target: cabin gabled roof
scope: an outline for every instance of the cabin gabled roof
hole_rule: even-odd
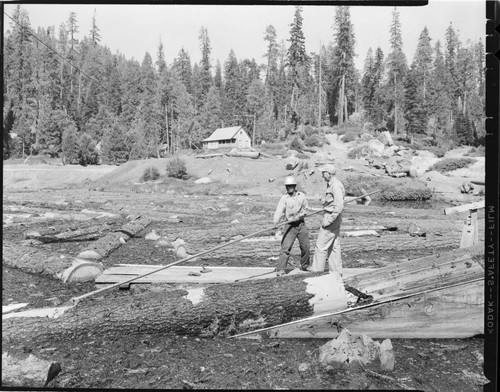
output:
[[[234,126],[236,127],[219,128],[214,131],[209,137],[203,140],[203,142],[215,141],[226,140],[234,138],[238,131],[244,127],[241,126]]]

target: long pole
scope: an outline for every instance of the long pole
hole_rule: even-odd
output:
[[[241,238],[233,240],[229,242],[187,257],[154,270],[127,280],[123,282],[119,282],[114,284],[97,290],[80,296],[71,298],[70,302],[76,305],[79,301],[83,299],[111,289],[120,286],[127,284],[136,280],[150,275],[160,271],[195,258],[212,252],[219,249],[226,247],[235,243],[251,237],[277,228],[293,222],[294,221],[287,221],[277,225],[263,229],[245,236]],[[346,201],[348,203],[368,196],[381,191],[378,190]],[[309,217],[320,213],[325,210],[321,209],[306,215],[303,217]]]

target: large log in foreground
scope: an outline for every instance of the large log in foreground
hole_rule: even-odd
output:
[[[169,333],[208,336],[225,336],[285,322],[335,309],[342,309],[346,307],[346,294],[339,290],[334,277],[329,274],[319,276],[306,275],[298,275],[264,280],[214,285],[203,288],[183,290],[138,293],[118,291],[108,292],[99,298],[87,299],[67,309],[58,318],[40,317],[4,318],[2,324],[2,338],[9,340],[22,340],[44,336],[61,338],[65,335],[96,333],[129,334],[140,332],[149,333]]]

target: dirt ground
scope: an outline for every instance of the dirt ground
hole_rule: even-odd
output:
[[[383,371],[376,365],[365,370],[337,370],[322,367],[318,361],[318,349],[327,339],[280,339],[260,340],[136,334],[129,336],[109,333],[52,340],[41,338],[32,341],[23,337],[12,341],[2,340],[2,353],[21,358],[32,355],[45,360],[61,363],[62,370],[55,383],[60,388],[195,389],[302,389],[367,390],[481,391],[486,380],[483,375],[483,338],[479,336],[463,339],[391,339],[395,356],[394,371]],[[224,186],[224,171],[230,162],[233,171],[245,175],[245,166],[238,166],[238,158],[219,162],[221,183],[197,187],[172,181],[162,186],[139,184],[137,173],[142,173],[144,166],[137,163],[96,174],[50,186],[3,186],[3,240],[22,243],[26,231],[61,225],[75,225],[79,222],[63,220],[60,216],[89,209],[120,214],[120,218],[110,223],[109,230],[122,226],[129,214],[148,215],[154,220],[148,228],[119,248],[102,261],[105,269],[118,263],[163,265],[176,260],[168,249],[155,246],[143,237],[153,229],[173,241],[178,237],[186,241],[186,250],[192,254],[208,249],[239,235],[246,235],[271,225],[272,217],[280,192],[280,183],[270,183],[266,178],[279,175],[284,171],[269,164],[261,176],[266,179],[246,188],[240,183]],[[345,267],[379,267],[455,248],[459,245],[464,216],[446,216],[442,213],[446,203],[385,204],[379,202],[366,206],[351,204],[346,207],[345,226],[378,224],[398,227],[397,231],[384,231],[379,238],[343,238],[343,262]],[[25,309],[57,306],[76,296],[96,290],[95,283],[63,284],[59,279],[2,265],[2,305],[29,302]],[[274,266],[280,242],[270,242],[255,250],[255,244],[241,243],[207,255],[191,264],[239,266]],[[43,249],[62,254],[75,256],[89,244],[83,241],[38,245]],[[192,159],[192,165],[199,165],[198,178],[217,166],[212,162]],[[427,238],[412,237],[405,231],[411,222],[427,231]],[[312,218],[308,223],[313,245],[321,220]],[[299,261],[298,244],[292,250],[291,263],[297,265]],[[148,291],[152,285],[133,285],[130,290]],[[109,178],[118,179],[119,172],[129,180],[110,183]],[[319,207],[319,200],[311,196],[312,207]],[[41,380],[30,386],[42,386],[45,380]],[[47,212],[60,214],[51,219]],[[176,285],[165,285],[174,290]]]

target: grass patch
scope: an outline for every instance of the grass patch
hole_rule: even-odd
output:
[[[445,158],[438,162],[437,162],[428,168],[427,171],[437,171],[443,173],[451,171],[462,168],[468,167],[477,161],[471,158]]]

